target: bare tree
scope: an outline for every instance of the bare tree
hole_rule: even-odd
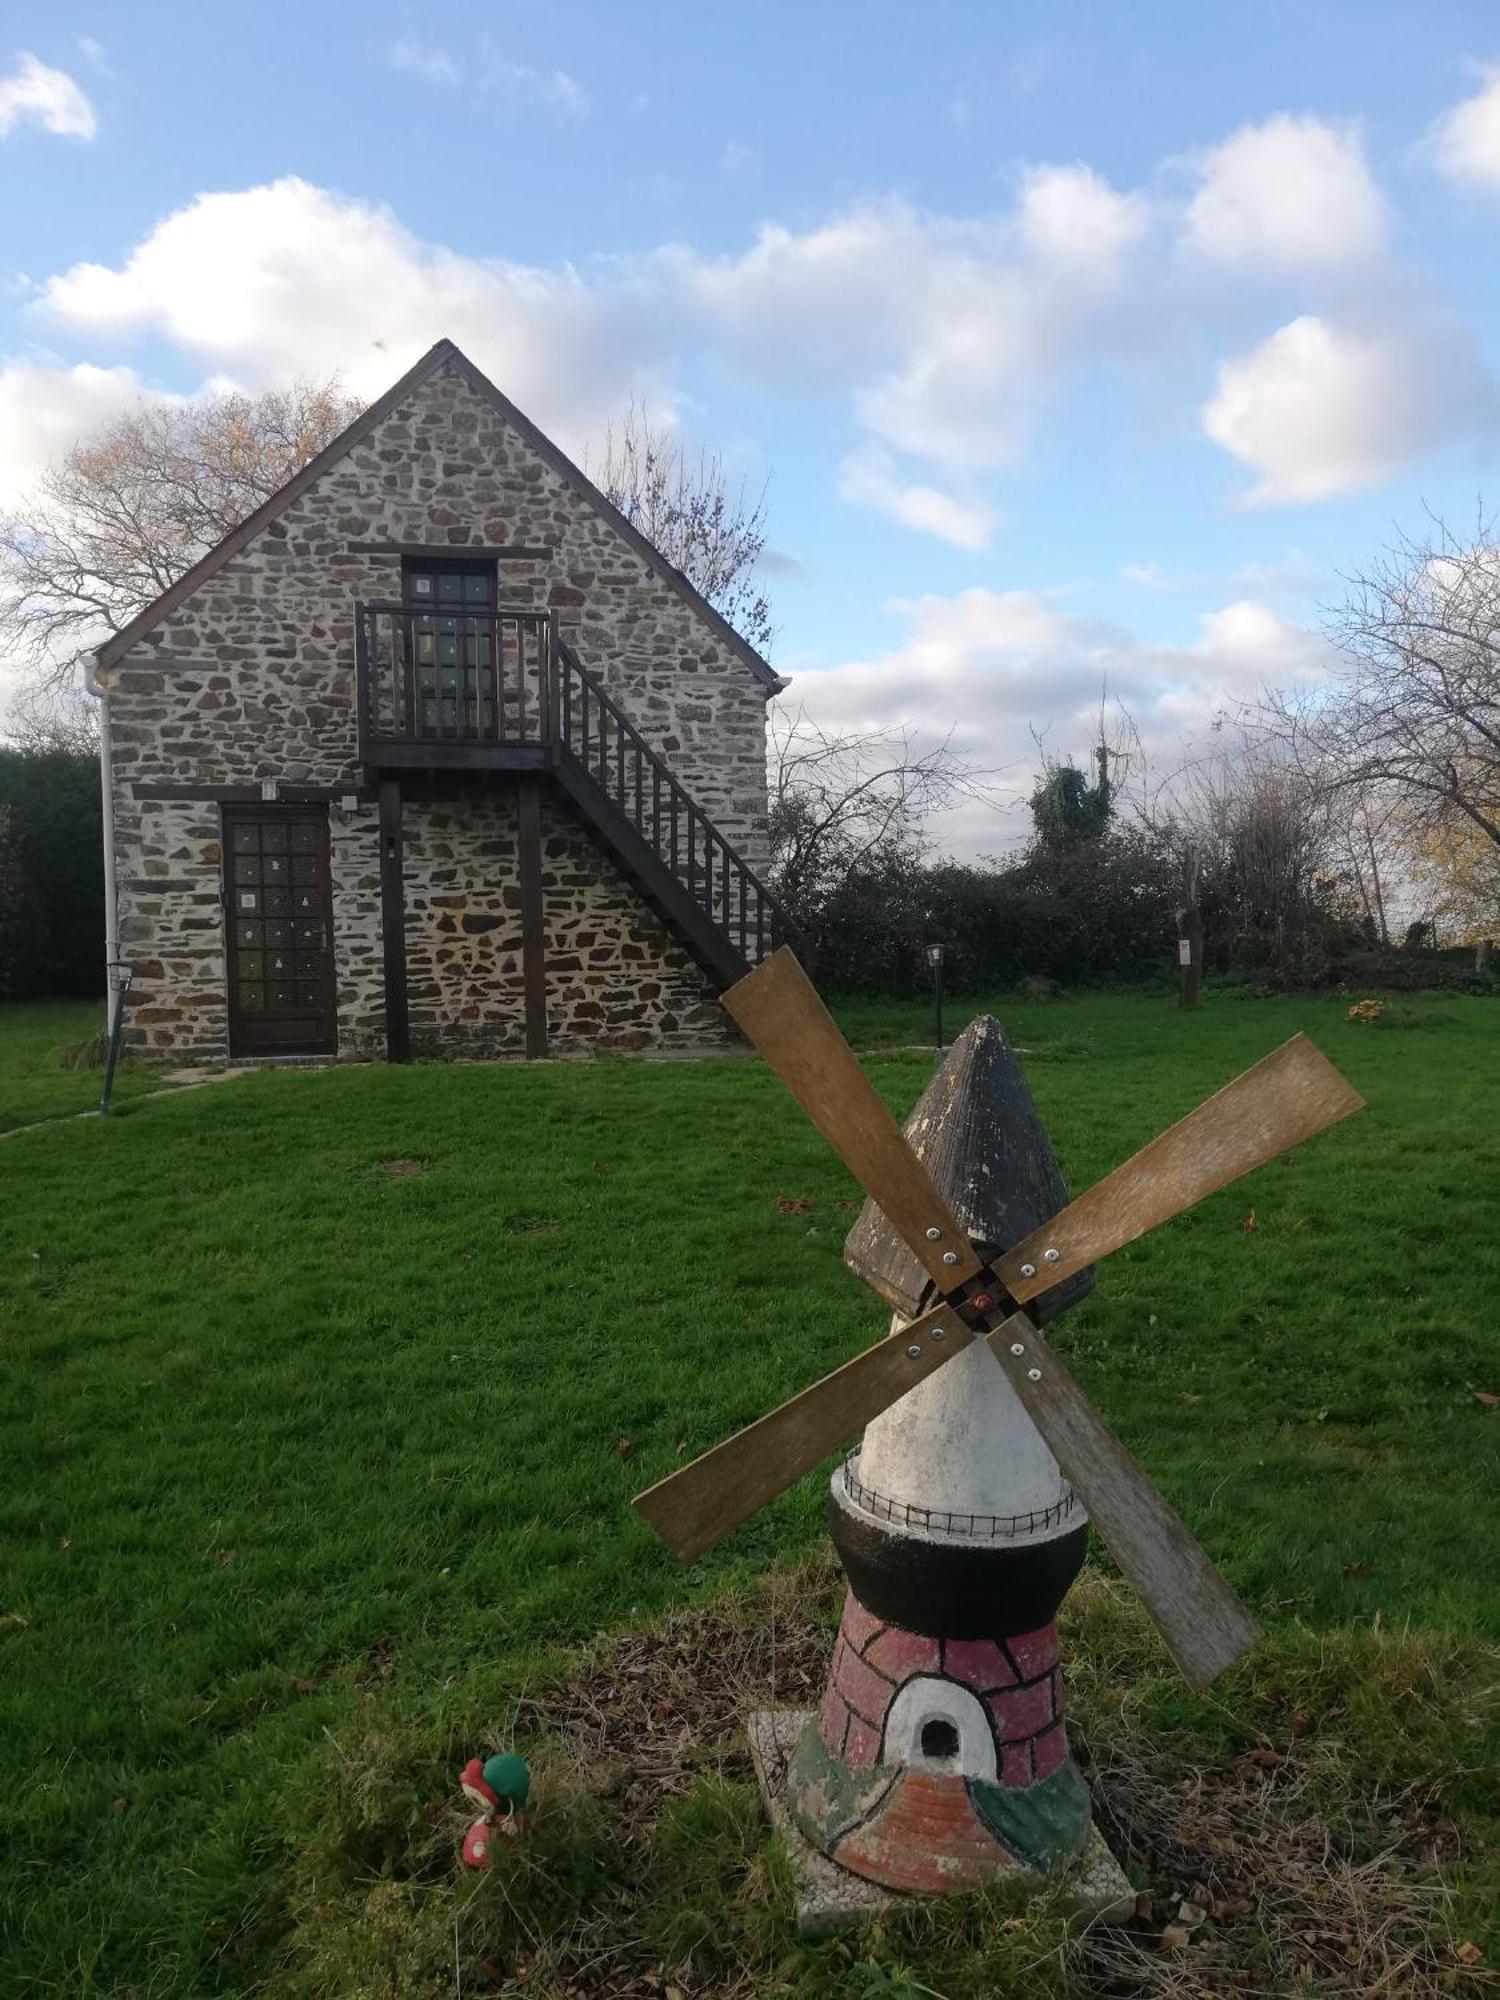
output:
[[[1302,767],[1283,743],[1251,731],[1225,729],[1217,735],[1214,750],[1180,771],[1172,788],[1172,818],[1184,841],[1199,851],[1203,899],[1211,901],[1235,954],[1243,960],[1261,959],[1281,971],[1298,971],[1319,934],[1348,914],[1349,884],[1340,853],[1344,810],[1337,797]]]
[[[652,424],[645,411],[633,406],[623,422],[608,431],[597,483],[614,505],[748,642],[765,653],[774,637],[770,605],[760,585],[759,568],[765,548],[765,487],[752,497],[744,483],[733,488],[720,457],[701,448],[694,455],[672,429]]]
[[[805,912],[816,905],[828,888],[856,871],[899,852],[916,858],[926,846],[926,826],[932,815],[962,796],[984,797],[987,775],[971,767],[945,739],[924,749],[909,729],[899,728],[834,733],[815,723],[801,707],[771,711],[769,820],[775,884],[792,909]]]
[[[1351,579],[1348,599],[1332,620],[1331,634],[1343,657],[1343,669],[1328,686],[1269,700],[1269,722],[1320,785],[1366,799],[1399,800],[1407,822],[1420,832],[1466,825],[1500,846],[1500,540],[1483,520],[1466,540],[1435,519],[1426,538],[1400,537],[1364,573]]]
[[[255,396],[231,392],[183,402],[141,404],[75,445],[43,473],[31,505],[0,523],[0,647],[20,670],[33,717],[45,726],[48,708],[69,714],[67,695],[82,657],[124,626],[351,422],[359,407],[332,382],[300,382]]]

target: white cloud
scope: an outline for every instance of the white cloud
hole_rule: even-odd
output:
[[[1139,244],[1148,226],[1149,208],[1143,196],[1119,193],[1086,165],[1067,165],[1028,168],[1023,179],[1016,221],[1022,242],[1041,265],[1085,279],[1092,287],[1116,282],[1126,257]]]
[[[1011,463],[1027,445],[1036,414],[1065,372],[1087,354],[1111,351],[1122,323],[1142,214],[1135,197],[1119,195],[1085,168],[1036,169],[1025,178],[1014,214],[965,221],[927,214],[901,202],[865,203],[803,233],[767,225],[740,255],[705,261],[684,250],[668,253],[685,307],[744,370],[764,380],[852,388],[856,413],[879,441],[949,471],[972,473]]]
[[[1186,250],[1216,265],[1252,274],[1308,272],[1370,260],[1381,252],[1385,237],[1385,214],[1356,131],[1311,117],[1278,116],[1260,125],[1243,127],[1203,157],[1201,183],[1187,211],[1183,238]]]
[[[1308,314],[1288,323],[1249,353],[1221,364],[1216,391],[1201,413],[1205,432],[1257,475],[1242,499],[1251,506],[1316,501],[1373,488],[1425,454],[1461,439],[1481,437],[1494,426],[1496,390],[1466,329],[1436,317],[1405,323],[1395,320],[1370,328],[1337,325]]]
[[[610,290],[589,285],[576,272],[461,256],[412,236],[385,208],[347,198],[291,178],[241,192],[201,196],[159,223],[119,267],[79,263],[42,287],[39,310],[76,335],[103,341],[138,334],[158,335],[205,367],[251,385],[338,372],[356,395],[378,394],[442,334],[450,335],[531,414],[576,450],[634,394],[668,414],[672,399],[655,357],[664,351],[645,304],[623,283]]]
[[[981,550],[989,544],[997,519],[992,508],[978,500],[964,500],[923,483],[902,483],[892,455],[876,443],[846,456],[838,470],[838,489],[841,499],[874,510],[916,531],[931,534],[960,549]]]
[[[421,42],[414,38],[401,38],[391,45],[388,58],[391,67],[400,72],[418,75],[429,81],[442,84],[452,84],[458,82],[458,69],[448,51],[440,45]]]
[[[397,39],[387,51],[390,67],[440,86],[455,86],[466,81],[481,92],[491,92],[515,106],[533,105],[572,119],[586,115],[590,107],[588,95],[576,78],[560,68],[544,69],[512,58],[503,53],[490,35],[481,35],[474,58],[458,61],[445,45],[408,36]]]
[[[1428,135],[1428,149],[1439,172],[1461,188],[1488,193],[1500,193],[1500,68],[1487,69],[1482,87],[1472,96],[1449,109],[1435,124]]]
[[[511,58],[500,51],[490,36],[481,36],[479,75],[483,86],[519,104],[534,103],[565,117],[582,118],[591,110],[588,94],[575,77],[560,68],[544,69]]]
[[[1180,589],[1181,585],[1154,560],[1140,563],[1128,563],[1121,566],[1120,574],[1123,579],[1137,588],[1155,594],[1168,594]]]
[[[91,102],[76,81],[66,72],[46,66],[33,55],[22,51],[10,73],[0,76],[0,137],[8,136],[22,125],[33,124],[54,135],[90,139],[94,136],[98,125]]]
[[[1206,739],[1216,719],[1266,685],[1305,682],[1327,671],[1327,649],[1317,635],[1284,619],[1265,604],[1241,599],[1200,614],[1195,638],[1175,645],[1147,644],[1115,622],[1076,615],[1039,592],[971,589],[950,597],[930,595],[891,606],[907,624],[902,640],[888,652],[823,671],[799,672],[794,689],[814,719],[836,729],[903,725],[923,747],[947,739],[973,763],[1000,776],[998,804],[964,804],[935,828],[939,845],[972,856],[1027,831],[1024,799],[1036,764],[1038,736],[1059,754],[1078,754],[1094,741],[1101,698],[1128,708],[1153,769],[1163,775]]]
[[[15,361],[0,367],[0,508],[17,504],[45,465],[70,447],[77,438],[137,402],[148,391],[134,371],[128,367],[64,366],[49,362]]]

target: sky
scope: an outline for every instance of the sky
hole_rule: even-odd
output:
[[[338,374],[353,394],[375,396],[439,336],[449,335],[566,449],[583,458],[632,402],[717,453],[750,494],[766,489],[775,665],[810,713],[833,729],[907,725],[998,775],[938,830],[962,854],[1005,846],[1037,755],[1086,751],[1103,693],[1129,710],[1157,771],[1209,739],[1214,719],[1258,689],[1327,671],[1326,617],[1348,574],[1434,512],[1462,527],[1482,507],[1500,439],[1500,25],[1493,3],[1114,4],[652,4],[452,0],[441,9],[329,0],[241,8],[7,0],[0,12],[0,508],[18,510],[46,458],[132,400]]]

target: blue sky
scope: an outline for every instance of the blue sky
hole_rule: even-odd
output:
[[[1060,751],[1083,742],[1102,681],[1130,706],[1158,760],[1258,681],[1319,671],[1318,610],[1346,571],[1429,507],[1468,520],[1496,451],[1500,20],[1492,5],[780,5],[519,5],[73,8],[9,0],[0,33],[0,488],[13,504],[48,453],[130,397],[339,371],[355,392],[374,394],[445,332],[578,454],[634,396],[769,490],[778,663],[813,710],[836,723],[910,721],[1019,774],[1037,729]],[[970,817],[954,838],[984,846],[991,829]]]

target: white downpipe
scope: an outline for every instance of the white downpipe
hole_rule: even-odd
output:
[[[97,655],[90,655],[84,665],[84,683],[88,694],[100,703],[100,748],[107,985],[107,1033],[113,1035],[121,1002],[124,966],[121,959],[116,881],[112,771],[108,690],[98,678]]]

